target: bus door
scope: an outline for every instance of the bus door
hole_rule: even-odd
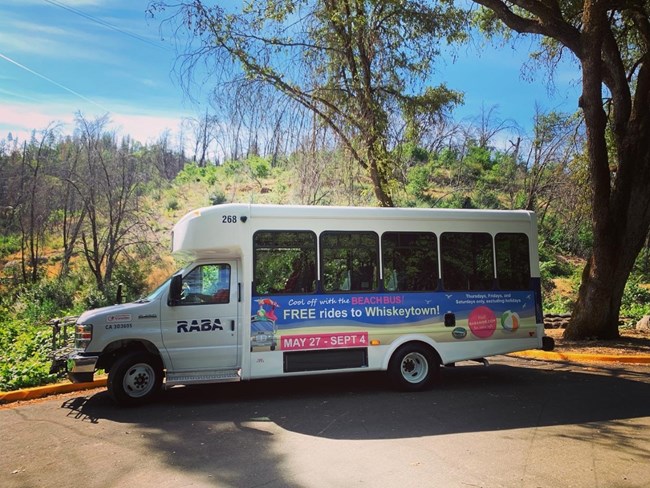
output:
[[[162,304],[162,338],[171,360],[173,371],[206,370],[215,370],[239,367],[238,351],[241,334],[238,312],[238,269],[236,260],[209,264],[198,264],[183,276],[181,298],[179,303],[174,305]]]

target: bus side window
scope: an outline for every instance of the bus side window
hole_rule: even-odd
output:
[[[373,232],[349,232],[327,231],[322,233],[320,237],[321,259],[321,280],[325,292],[349,291],[376,291],[378,286],[378,235]]]
[[[230,303],[230,266],[226,265],[219,265],[218,273],[218,277],[214,285],[213,303]]]
[[[283,291],[286,293],[300,293],[312,291],[315,289],[315,271],[313,262],[305,262],[299,256],[293,260],[291,273],[285,283]]]
[[[496,263],[498,287],[503,290],[524,290],[530,288],[530,265],[529,246],[528,235],[521,233],[500,233],[495,236]]]
[[[459,291],[492,290],[494,283],[494,263],[492,241],[491,235],[487,233],[455,232],[446,232],[441,235],[440,245],[441,249],[442,277],[444,290]]]
[[[398,291],[398,286],[397,269],[391,269],[385,268],[384,273],[384,286],[385,290],[390,291]]]
[[[296,231],[282,230],[280,231],[259,231],[254,234],[253,239],[254,267],[254,288],[253,293],[257,295],[313,293],[316,289],[316,234],[310,231]]]
[[[437,289],[438,277],[438,255],[436,234],[429,232],[387,232],[382,235],[382,261],[384,268],[384,290],[389,291],[433,291]]]

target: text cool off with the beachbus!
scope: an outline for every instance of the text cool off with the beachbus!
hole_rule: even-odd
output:
[[[491,340],[535,337],[536,327],[534,296],[530,291],[515,292],[468,292],[364,295],[336,294],[324,296],[287,295],[252,298],[251,351],[281,351],[366,347],[370,345],[387,345],[403,334],[423,334],[438,342],[474,340]]]

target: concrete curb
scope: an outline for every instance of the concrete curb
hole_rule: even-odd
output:
[[[72,392],[102,387],[106,387],[107,377],[101,377],[94,381],[85,383],[60,383],[38,387],[24,389],[7,392],[0,392],[0,404],[12,403],[13,402],[31,400],[41,398],[50,395]]]
[[[650,355],[601,355],[577,353],[548,352],[546,351],[528,350],[508,354],[508,356],[524,358],[555,361],[586,362],[613,362],[631,364],[650,364]]]

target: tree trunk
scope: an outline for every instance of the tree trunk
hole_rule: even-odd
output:
[[[578,339],[590,337],[609,339],[619,337],[618,320],[624,287],[650,226],[650,192],[647,187],[650,182],[650,148],[647,140],[650,135],[648,111],[648,67],[642,65],[639,70],[639,76],[633,104],[626,83],[621,83],[602,60],[607,57],[607,13],[603,4],[592,4],[583,13],[583,42],[591,48],[585,50],[581,62],[583,72],[581,106],[584,112],[587,131],[587,145],[593,194],[592,205],[594,242],[592,255],[583,273],[583,279],[571,321],[564,334],[565,338]],[[604,79],[612,93],[613,112],[609,119],[603,107],[602,88]],[[610,120],[616,161],[610,161],[607,143],[607,127]]]
[[[371,136],[366,138],[367,150],[367,170],[373,184],[373,189],[376,197],[381,207],[394,207],[394,202],[392,197],[390,191],[386,168],[390,157],[381,143],[376,141],[376,139]]]
[[[605,263],[599,263],[594,253],[589,260],[583,271],[582,280],[579,290],[578,297],[571,319],[563,335],[567,339],[584,339],[588,338],[613,339],[619,337],[618,326],[618,318],[623,291],[629,272]]]
[[[616,146],[617,162],[615,183],[605,194],[608,198],[595,196],[593,210],[594,245],[592,254],[584,270],[577,300],[570,323],[564,334],[564,338],[575,339],[589,338],[610,339],[618,337],[618,320],[624,288],[639,253],[643,247],[650,225],[650,154],[648,114],[644,114],[629,123],[624,135]],[[608,186],[600,189],[601,194],[611,186],[608,159],[589,144],[591,166],[600,164],[601,183]],[[592,179],[598,178],[598,172],[592,168]],[[603,165],[607,165],[607,174],[603,174]]]
[[[625,285],[634,266],[635,260],[643,246],[650,224],[650,192],[639,187],[644,178],[636,178],[629,192],[625,194],[617,193],[613,195],[609,221],[594,226],[609,229],[607,233],[594,238],[594,250],[583,272],[578,298],[569,324],[563,336],[568,339],[581,339],[586,338],[613,339],[619,337],[618,326],[620,308]],[[603,220],[607,217],[594,217]]]
[[[388,186],[385,180],[382,176],[375,161],[369,161],[369,171],[372,182],[375,195],[381,207],[394,207],[394,203],[392,197],[386,190],[387,186]]]

